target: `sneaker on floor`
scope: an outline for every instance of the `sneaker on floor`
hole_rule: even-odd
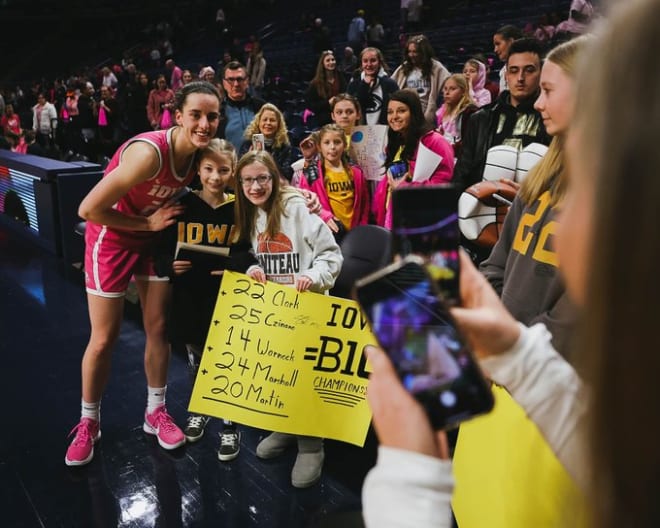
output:
[[[187,442],[195,442],[199,440],[204,434],[205,428],[208,423],[210,419],[209,417],[195,414],[190,414],[188,417],[186,426],[184,430],[184,434]]]
[[[297,488],[306,488],[311,486],[318,482],[321,476],[324,458],[324,451],[322,448],[320,451],[304,453],[298,453],[291,475],[291,481],[293,486]]]
[[[80,422],[74,428],[69,435],[70,437],[75,431],[75,436],[67,450],[65,458],[65,462],[67,466],[79,466],[84,465],[90,462],[94,455],[94,445],[101,437],[99,422],[88,418],[81,418]]]
[[[262,440],[257,446],[256,450],[256,454],[259,458],[268,459],[280,456],[290,446],[296,444],[296,436],[290,434],[274,432]]]
[[[218,458],[222,461],[229,461],[234,459],[238,456],[240,449],[240,432],[235,428],[225,428],[220,434],[220,446],[218,450]]]
[[[145,419],[143,429],[148,434],[156,435],[159,445],[165,449],[171,450],[181,446],[185,443],[185,437],[183,432],[174,422],[171,416],[168,414],[163,404],[150,414],[145,411]]]

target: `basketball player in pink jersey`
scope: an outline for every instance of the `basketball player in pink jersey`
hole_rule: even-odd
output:
[[[190,183],[195,174],[195,163],[198,150],[207,146],[216,133],[219,121],[220,97],[214,85],[201,81],[187,84],[176,94],[174,116],[176,125],[169,129],[139,134],[122,145],[110,161],[102,179],[81,202],[78,214],[87,221],[86,233],[85,278],[91,327],[91,336],[82,360],[82,410],[80,422],[72,431],[75,435],[66,453],[65,463],[70,466],[85,465],[93,459],[95,442],[100,438],[100,403],[110,372],[112,348],[118,337],[123,314],[124,298],[131,277],[135,278],[141,305],[146,336],[145,355],[145,372],[148,385],[148,395],[143,430],[155,436],[163,449],[175,449],[185,442],[185,436],[166,411],[165,397],[170,350],[165,329],[165,320],[170,293],[169,279],[157,277],[153,267],[151,247],[157,233],[175,222],[175,217],[183,212],[183,207],[174,203],[177,192]]]

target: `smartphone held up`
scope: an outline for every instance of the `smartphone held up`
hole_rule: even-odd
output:
[[[392,194],[392,249],[394,256],[403,257],[410,254],[421,256],[427,264],[427,268],[437,285],[445,301],[451,304],[459,304],[459,252],[460,234],[458,222],[458,201],[460,192],[451,185],[398,187]]]
[[[416,397],[425,409],[434,428],[441,429],[450,428],[471,417],[488,412],[493,407],[493,398],[489,385],[472,356],[467,344],[460,334],[446,304],[438,294],[437,286],[427,271],[427,263],[417,255],[410,255],[356,282],[354,294],[370,324],[371,328],[379,343],[389,356],[405,388]]]
[[[265,135],[261,133],[257,133],[252,135],[252,150],[259,151],[264,150],[265,148]]]
[[[387,172],[392,178],[396,180],[400,179],[405,176],[408,172],[408,164],[403,161],[397,161],[388,167]]]

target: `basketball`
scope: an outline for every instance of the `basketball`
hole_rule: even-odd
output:
[[[514,199],[517,191],[515,187],[507,183],[491,181],[483,181],[473,185],[461,194],[458,205],[459,221],[459,227],[463,235],[467,239],[482,247],[493,247],[499,237],[504,219],[510,206],[494,196],[494,194],[510,202]]]
[[[548,150],[548,147],[539,143],[532,143],[524,148],[518,155],[516,170],[515,182],[521,183],[525,178],[529,170],[538,163]]]
[[[488,151],[482,179],[490,181],[498,181],[502,179],[508,179],[521,183],[524,179],[529,171],[545,154],[548,147],[539,143],[532,143],[520,151],[511,146],[505,145],[492,146]]]
[[[268,238],[266,234],[264,233],[259,235],[258,240],[257,253],[289,253],[293,251],[293,246],[290,240],[286,235],[279,233],[273,238]]]
[[[515,180],[518,155],[518,150],[513,147],[505,145],[499,145],[489,148],[487,155],[483,175],[483,180],[494,181],[498,181],[501,179],[506,179]]]

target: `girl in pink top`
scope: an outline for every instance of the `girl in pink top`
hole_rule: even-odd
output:
[[[454,148],[454,153],[457,160],[460,156],[462,142],[462,138],[465,134],[468,123],[468,117],[478,109],[470,97],[468,81],[462,74],[452,74],[445,82],[443,86],[443,103],[436,115],[437,121],[437,130]]]
[[[16,136],[20,136],[21,132],[21,127],[19,115],[14,112],[13,104],[7,104],[5,108],[5,114],[1,117],[0,122],[0,128],[1,126],[5,135],[10,134]]]
[[[469,88],[469,95],[477,107],[481,107],[491,102],[491,92],[485,88],[487,71],[485,64],[476,59],[472,58],[467,60],[464,66],[463,74],[468,82]]]
[[[453,176],[454,156],[452,146],[437,132],[430,129],[425,120],[419,96],[412,90],[404,89],[391,93],[387,108],[388,124],[388,141],[385,160],[386,176],[379,182],[373,199],[372,210],[377,224],[390,228],[392,224],[391,192],[399,186],[414,185],[429,185],[450,182]],[[421,145],[440,156],[439,162],[429,177],[422,181],[412,181]]]
[[[156,88],[152,89],[149,94],[147,104],[147,115],[152,128],[155,130],[171,127],[163,122],[163,115],[166,109],[171,115],[173,112],[173,103],[175,96],[174,92],[167,86],[167,81],[164,75],[158,75],[156,82]],[[169,118],[173,121],[173,117]]]
[[[304,169],[298,184],[302,189],[310,189],[318,195],[322,210],[320,215],[335,235],[337,239],[341,239],[341,234],[356,226],[368,223],[369,215],[369,192],[366,180],[361,169],[357,165],[348,163],[346,152],[347,143],[344,129],[336,124],[328,124],[321,128],[319,135],[319,158],[312,170]]]

